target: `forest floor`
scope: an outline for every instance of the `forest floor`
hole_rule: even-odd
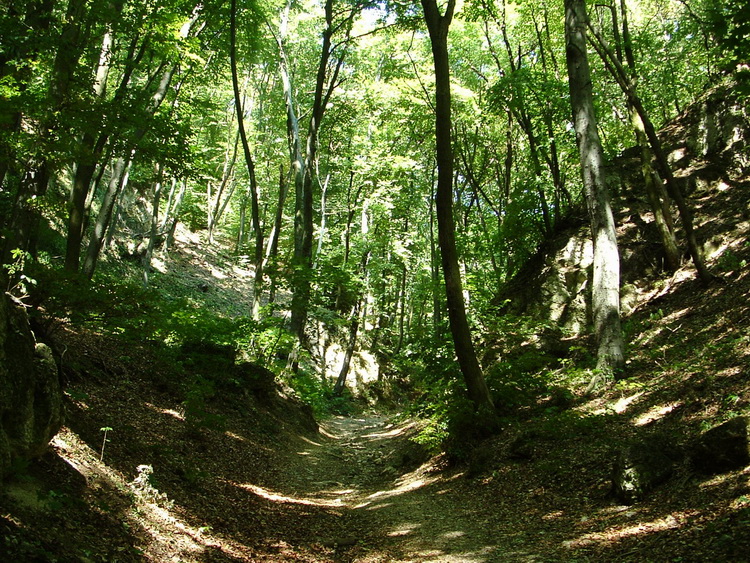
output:
[[[697,281],[689,264],[673,276],[650,284],[626,326],[632,346],[626,379],[592,399],[582,396],[583,378],[568,409],[550,409],[547,397],[508,418],[501,433],[480,443],[459,463],[449,463],[445,455],[430,457],[413,441],[421,422],[366,410],[352,417],[323,420],[319,430],[297,400],[262,389],[226,388],[205,396],[203,426],[188,424],[183,383],[192,374],[166,362],[147,345],[124,344],[117,336],[92,333],[60,324],[54,335],[56,348],[66,350],[62,367],[67,386],[68,421],[45,458],[19,470],[0,497],[0,561],[81,562],[134,562],[285,561],[375,563],[397,562],[610,561],[746,561],[750,548],[750,467],[709,477],[696,472],[687,461],[679,462],[671,479],[634,506],[619,505],[611,495],[611,470],[616,450],[636,438],[658,434],[680,449],[706,429],[739,414],[750,414],[750,241],[750,182],[745,181],[699,202],[701,227],[726,248],[709,262],[724,280],[706,286]],[[188,285],[242,276],[218,256],[215,263],[198,265],[177,278]],[[240,304],[236,278],[228,297],[216,286],[215,307]]]

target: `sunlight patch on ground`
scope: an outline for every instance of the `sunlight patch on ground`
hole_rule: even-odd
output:
[[[677,310],[665,316],[661,319],[663,323],[670,323],[681,318],[686,316],[691,312],[691,308],[686,308]]]
[[[422,525],[418,524],[407,523],[402,525],[399,527],[388,532],[386,535],[390,537],[403,537],[409,535],[413,533],[415,529],[419,528]]]
[[[618,414],[623,414],[627,410],[630,405],[644,394],[644,392],[639,392],[635,394],[628,397],[623,397],[616,401],[612,407],[614,411]]]
[[[373,501],[377,501],[394,497],[416,490],[437,481],[439,477],[423,477],[425,465],[403,476],[396,482],[397,486],[391,489],[378,491],[366,497],[367,500],[354,508],[362,508],[367,506]]]
[[[682,402],[673,402],[663,405],[656,405],[635,419],[633,424],[636,426],[645,426],[662,418],[682,405]]]
[[[299,436],[299,438],[305,442],[318,447],[322,447],[322,444],[321,444],[310,439],[304,436]]]
[[[573,540],[563,542],[563,546],[569,548],[577,548],[589,546],[597,544],[616,542],[627,538],[644,534],[649,534],[677,528],[681,526],[685,519],[685,513],[674,513],[653,521],[638,523],[634,525],[621,528],[611,528],[601,532],[596,532],[585,534]]]
[[[731,473],[720,474],[710,478],[709,478],[698,485],[701,489],[705,489],[717,486],[722,485],[731,479],[735,476],[735,472],[729,472]],[[750,474],[750,466],[739,473],[747,475]]]
[[[107,489],[114,491],[130,490],[133,494],[133,505],[122,516],[124,524],[135,530],[140,529],[149,536],[146,545],[139,546],[146,560],[171,560],[175,561],[192,560],[202,557],[202,553],[208,548],[217,548],[233,557],[242,558],[247,555],[246,550],[240,544],[210,535],[206,529],[193,527],[181,520],[174,509],[171,502],[154,502],[143,496],[142,492],[125,478],[123,474],[99,461],[99,455],[67,427],[63,427],[52,442],[55,451],[69,466],[84,478],[87,486],[90,490]]]
[[[374,499],[387,498],[403,494],[420,488],[428,483],[422,479],[418,479],[413,481],[409,481],[393,489],[389,490],[378,491],[368,496],[367,499]]]
[[[311,506],[334,507],[340,507],[344,505],[343,499],[338,498],[331,500],[326,499],[296,498],[274,492],[265,488],[250,484],[243,484],[231,483],[236,486],[267,500],[284,504],[294,504]]]
[[[363,435],[363,438],[370,438],[374,439],[383,438],[388,438],[398,436],[402,434],[407,430],[415,425],[414,423],[407,424],[409,425],[399,427],[395,427],[391,430],[383,432],[379,432],[368,434]]]
[[[640,512],[638,509],[627,505],[613,505],[615,506],[606,507],[598,511],[598,514],[602,514],[608,516],[618,516],[623,514],[627,517],[631,517],[636,515]]]
[[[184,414],[177,411],[173,409],[161,408],[154,405],[150,403],[145,403],[145,406],[150,409],[161,414],[165,414],[173,417],[179,420],[184,422],[185,420]]]

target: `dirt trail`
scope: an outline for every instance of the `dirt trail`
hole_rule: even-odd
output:
[[[433,460],[422,463],[407,436],[413,429],[413,423],[392,424],[384,416],[370,416],[332,419],[324,424],[320,441],[304,440],[304,447],[290,456],[284,479],[288,495],[299,501],[339,508],[339,525],[326,537],[316,538],[320,544],[334,549],[334,561],[365,563],[406,562],[457,562],[474,563],[504,561],[536,561],[534,556],[508,547],[507,537],[504,541],[490,523],[494,507],[478,505],[468,498],[467,481],[456,474],[451,475],[438,471]],[[507,545],[502,550],[499,541]]]

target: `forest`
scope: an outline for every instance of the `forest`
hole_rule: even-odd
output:
[[[0,4],[0,279],[0,559],[11,561],[326,561],[369,562],[622,561],[741,561],[750,547],[750,117],[750,5],[740,0],[145,0],[3,0]]]

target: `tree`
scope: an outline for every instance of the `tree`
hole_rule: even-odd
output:
[[[616,372],[624,366],[624,346],[620,322],[619,296],[620,282],[620,268],[614,221],[610,203],[609,192],[604,180],[602,169],[604,164],[603,153],[594,110],[591,75],[586,47],[586,31],[588,20],[585,0],[565,0],[566,57],[569,79],[570,99],[592,234],[594,253],[592,282],[592,302],[594,329],[597,342],[597,368],[599,372],[588,388],[593,391],[602,381],[610,381]]]
[[[254,162],[250,148],[244,123],[244,113],[237,69],[236,29],[237,9],[236,0],[231,0],[230,15],[230,47],[229,51],[233,90],[239,132],[248,173],[249,188],[252,222],[255,235],[255,248],[254,255],[255,271],[254,278],[252,316],[254,320],[259,320],[263,277],[263,232],[261,226],[258,198],[258,190]]]
[[[595,39],[594,45],[603,60],[627,97],[629,106],[635,114],[632,118],[637,132],[649,142],[659,168],[665,180],[668,192],[677,205],[685,232],[691,257],[701,280],[705,282],[711,281],[714,277],[707,269],[695,236],[691,212],[674,177],[666,155],[663,150],[655,128],[645,109],[643,104],[620,61],[611,50],[601,34],[587,22]],[[652,206],[657,214],[660,197],[656,194],[650,192],[649,196],[652,201]],[[670,241],[666,232],[662,237],[668,254],[675,251],[669,248]],[[647,173],[646,181],[648,190],[655,191],[649,184],[649,180],[652,175]]]
[[[456,0],[449,0],[442,16],[436,0],[421,0],[426,24],[430,35],[435,71],[435,113],[436,155],[438,171],[436,202],[439,244],[441,252],[449,319],[456,353],[469,396],[477,409],[485,408],[495,409],[476,355],[466,314],[455,239],[455,228],[453,216],[453,152],[451,138],[451,106],[450,73],[448,50],[448,31],[454,13]]]

